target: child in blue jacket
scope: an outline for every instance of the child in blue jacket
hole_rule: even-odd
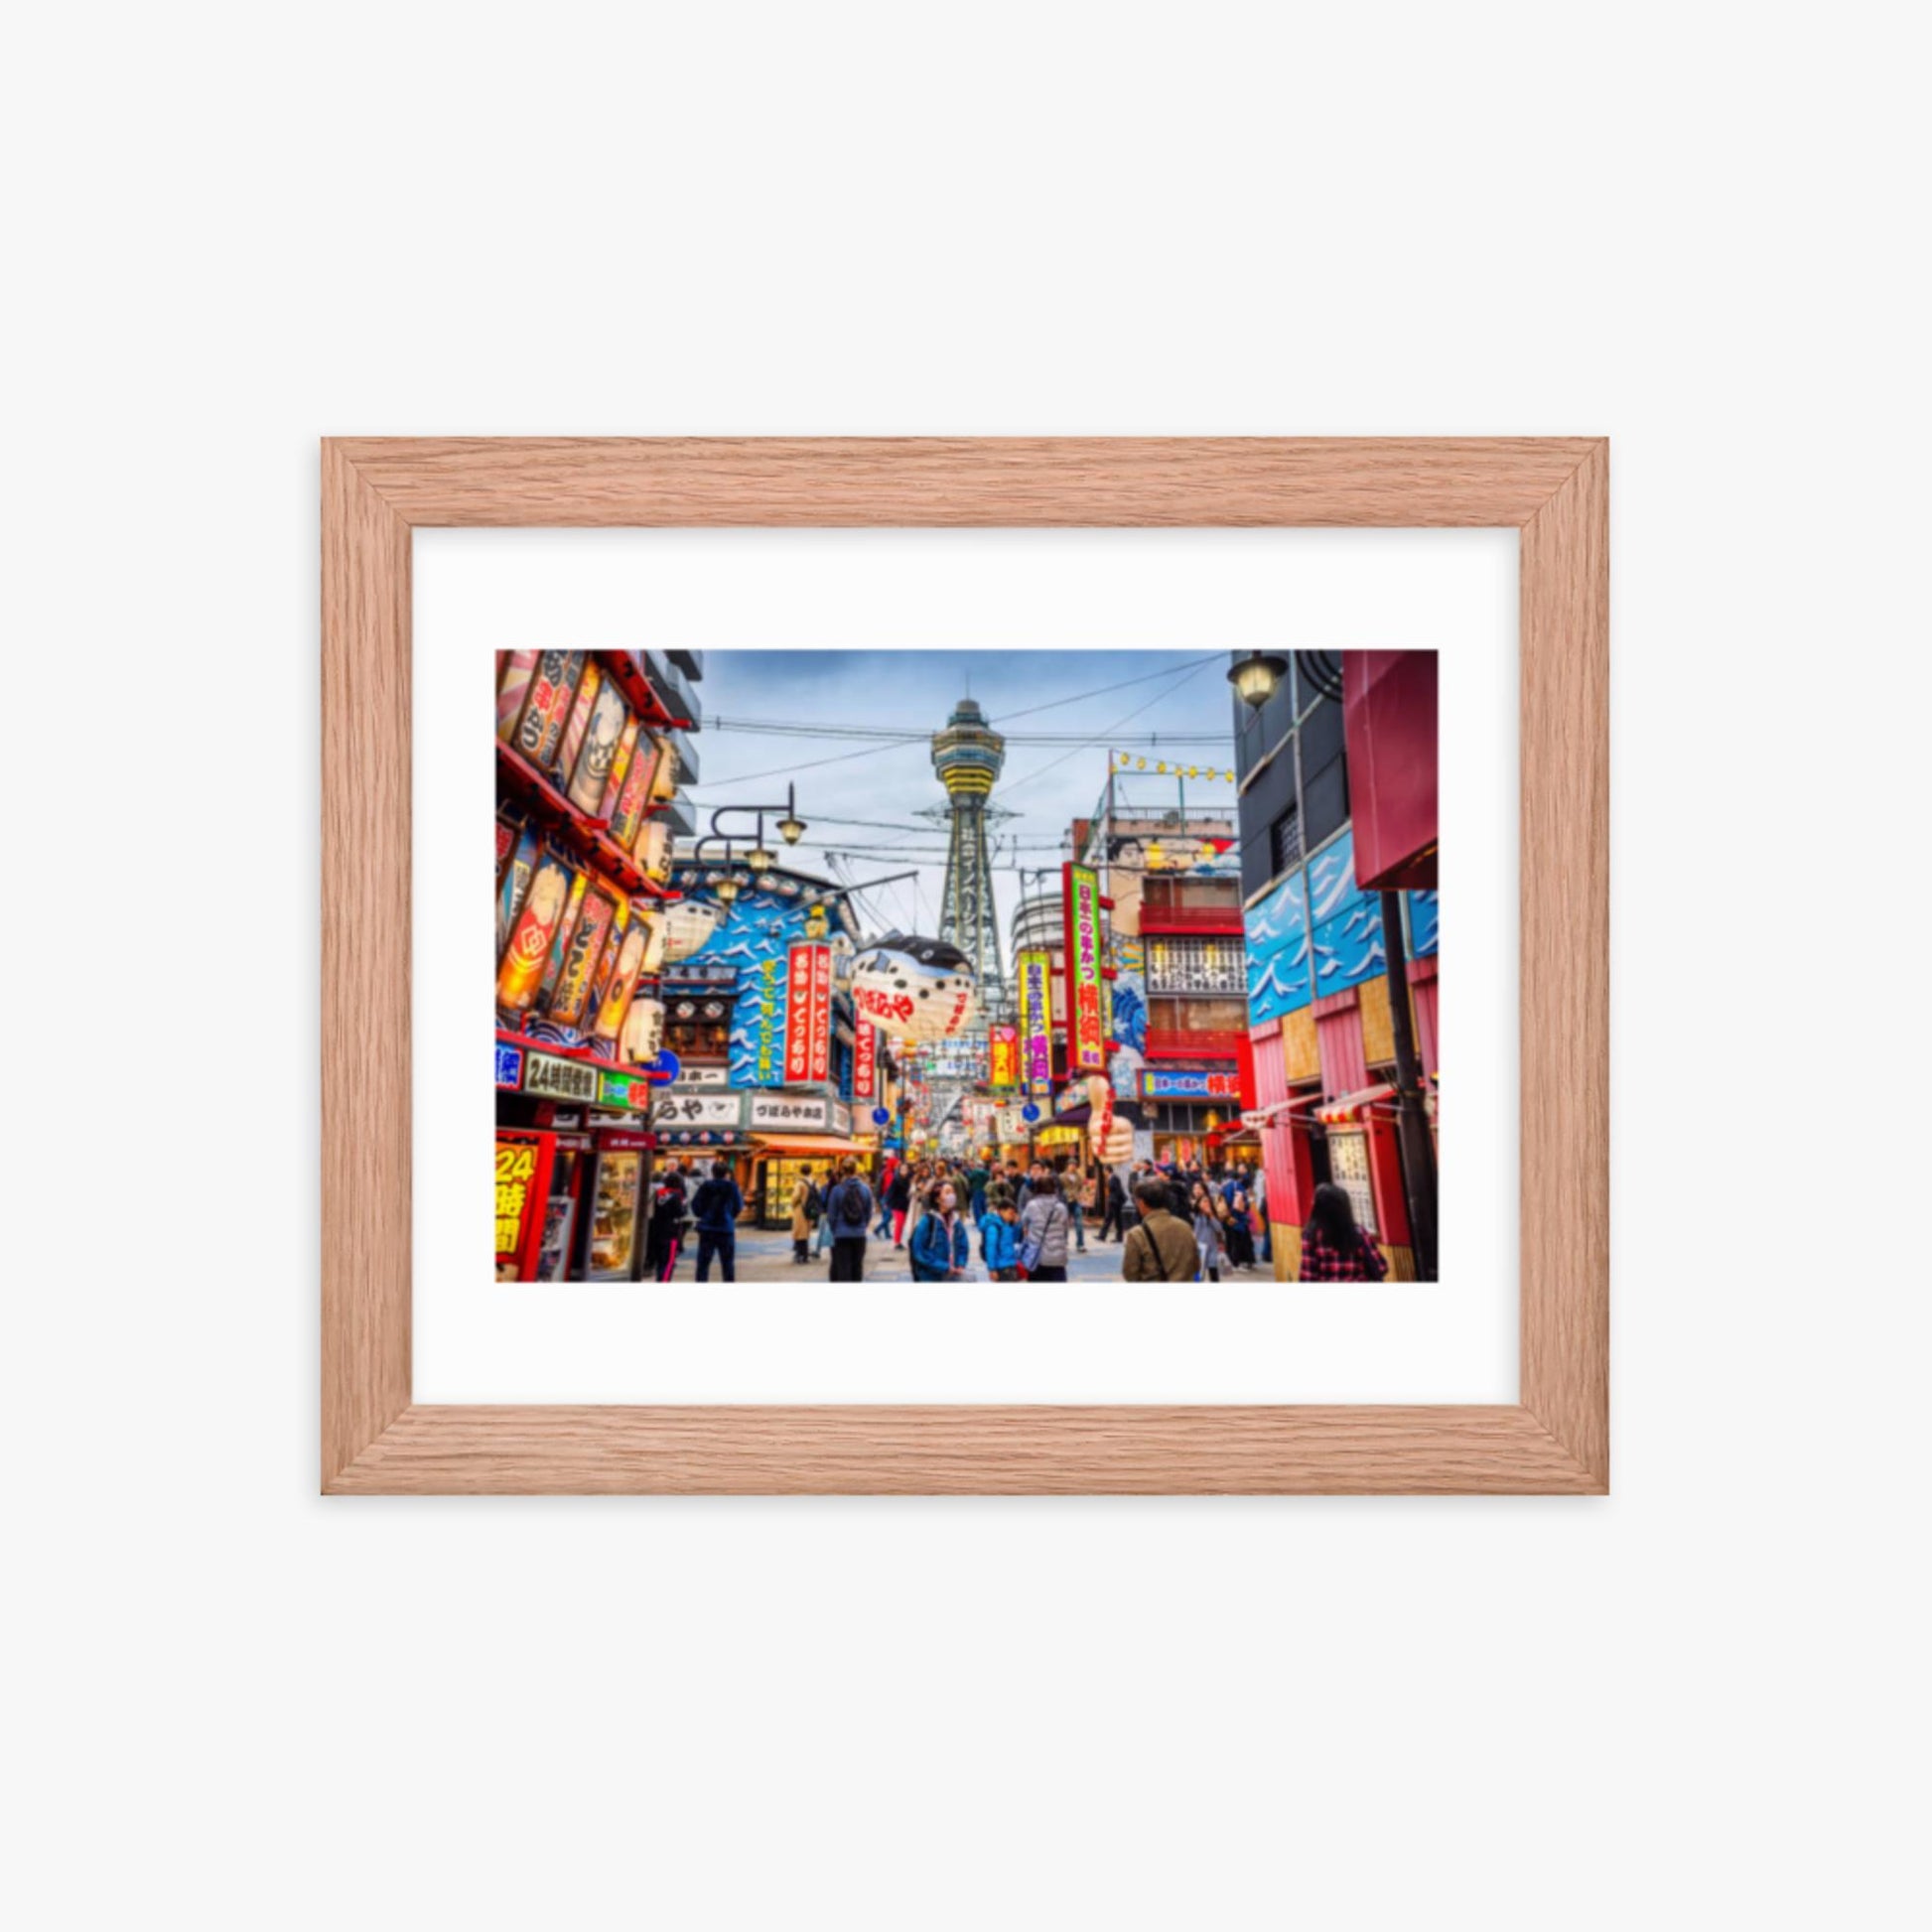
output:
[[[992,1199],[980,1224],[982,1252],[990,1280],[1010,1282],[1019,1280],[1018,1253],[1018,1214],[1010,1195],[1001,1189],[1002,1198]]]

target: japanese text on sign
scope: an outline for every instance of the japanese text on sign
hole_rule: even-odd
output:
[[[1069,1069],[1079,1072],[1104,1070],[1106,1064],[1105,1034],[1101,995],[1098,876],[1092,868],[1068,862],[1062,866],[1068,1011],[1067,1021]]]
[[[1043,1087],[1050,1080],[1049,1006],[1049,956],[1043,951],[1023,952],[1019,960],[1021,1003],[1020,1028],[1025,1079],[1029,1088]]]

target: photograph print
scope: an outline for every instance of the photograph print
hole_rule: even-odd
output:
[[[496,653],[495,1073],[496,1280],[533,1283],[931,1282],[1436,1282],[1439,1131],[1438,663],[1435,651],[907,650],[508,651]]]

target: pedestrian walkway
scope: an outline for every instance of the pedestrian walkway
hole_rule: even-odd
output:
[[[807,1264],[794,1263],[789,1232],[741,1227],[737,1239],[737,1279],[746,1282],[786,1282],[820,1284],[828,1280],[830,1256],[815,1254]],[[1119,1281],[1121,1248],[1118,1242],[1099,1243],[1090,1233],[1086,1253],[1069,1252],[1068,1273],[1070,1281]],[[865,1275],[866,1282],[911,1282],[909,1262],[904,1250],[895,1250],[889,1240],[870,1238],[867,1247]],[[681,1252],[672,1280],[681,1283],[695,1283],[695,1244]],[[1271,1271],[1265,1265],[1245,1274],[1234,1270],[1230,1279],[1269,1279]],[[978,1242],[974,1239],[974,1278],[984,1282],[987,1276],[977,1257]],[[715,1264],[710,1275],[714,1285],[721,1279]]]

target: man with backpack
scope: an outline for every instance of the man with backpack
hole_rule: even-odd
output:
[[[696,1191],[691,1202],[698,1238],[696,1280],[707,1283],[712,1259],[715,1255],[721,1263],[723,1282],[735,1282],[735,1233],[737,1217],[743,1212],[743,1195],[724,1161],[713,1164],[710,1177]]]
[[[831,1257],[829,1277],[831,1281],[863,1282],[869,1228],[874,1206],[872,1192],[858,1172],[857,1160],[848,1155],[840,1165],[840,1178],[830,1191],[824,1218],[831,1231]]]

